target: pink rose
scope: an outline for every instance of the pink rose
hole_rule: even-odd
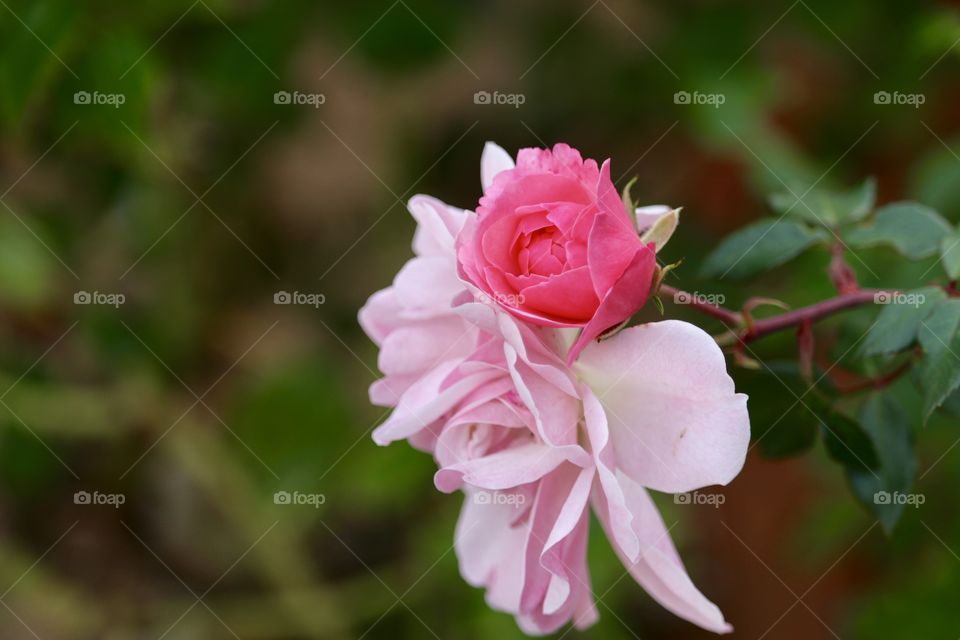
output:
[[[579,152],[562,143],[548,149],[521,149],[515,166],[504,150],[488,144],[481,163],[484,192],[475,216],[469,217],[457,244],[461,275],[500,305],[521,319],[541,326],[583,328],[568,354],[570,363],[590,341],[631,317],[647,301],[655,266],[655,245],[642,242],[631,218],[611,181],[609,159],[600,168],[594,160],[583,160]]]
[[[719,609],[694,586],[647,491],[678,493],[732,481],[744,463],[750,432],[745,395],[736,393],[721,350],[710,336],[691,324],[670,320],[631,327],[601,342],[585,341],[582,354],[570,365],[572,332],[522,321],[527,316],[458,279],[455,243],[463,250],[472,214],[419,195],[409,205],[418,225],[414,248],[417,255],[401,270],[391,287],[374,295],[360,313],[361,324],[380,348],[379,366],[386,376],[371,387],[373,402],[396,408],[372,437],[381,446],[401,439],[432,453],[439,467],[434,479],[439,491],[463,491],[465,498],[454,542],[463,577],[472,585],[483,588],[490,607],[514,615],[520,627],[531,636],[550,633],[569,623],[584,629],[598,619],[585,552],[591,511],[630,575],[663,607],[705,629],[724,633],[731,629]],[[651,243],[661,247],[677,222],[660,207],[639,211]],[[489,146],[482,162],[483,183],[488,186],[507,154]],[[653,254],[641,241],[643,254]]]

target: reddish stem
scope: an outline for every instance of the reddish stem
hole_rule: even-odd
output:
[[[838,242],[831,246],[831,261],[828,268],[828,273],[837,291],[842,294],[856,292],[859,288],[857,278],[854,271],[847,262],[845,256],[845,248],[842,243]]]
[[[745,342],[751,342],[775,332],[794,327],[806,322],[813,322],[830,315],[851,308],[874,302],[875,295],[882,290],[862,289],[854,292],[841,294],[835,297],[769,318],[764,319],[754,322],[752,329],[740,336],[739,339]]]
[[[745,344],[755,341],[767,335],[798,326],[807,322],[813,322],[844,310],[874,302],[876,294],[886,292],[878,289],[861,289],[847,293],[842,293],[832,298],[771,317],[753,321],[746,329],[743,314],[720,306],[710,304],[696,296],[668,286],[662,286],[661,291],[677,298],[682,297],[685,303],[696,309],[721,320],[732,327],[729,332],[716,337],[718,344],[725,346],[739,342]]]
[[[863,379],[848,385],[837,388],[843,394],[851,394],[863,391],[883,389],[888,386],[902,375],[911,369],[913,363],[913,359],[908,359],[895,368],[881,375],[875,377]]]
[[[707,302],[700,296],[694,295],[668,285],[661,285],[659,291],[669,296],[675,301],[692,307],[706,314],[714,317],[733,327],[741,326],[743,322],[743,317],[741,313]],[[677,301],[682,298],[682,302]]]

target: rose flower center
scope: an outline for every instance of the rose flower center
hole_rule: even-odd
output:
[[[565,240],[559,229],[552,225],[537,229],[529,233],[523,233],[518,236],[515,246],[519,275],[530,275],[551,276],[562,272],[565,268],[567,256],[564,244]]]

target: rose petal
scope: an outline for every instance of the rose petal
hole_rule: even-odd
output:
[[[383,342],[378,357],[378,368],[386,375],[404,375],[419,374],[438,364],[441,360],[467,356],[474,350],[475,337],[474,333],[466,329],[464,322],[458,316],[452,315],[421,322],[405,327],[400,327],[389,334]]]
[[[728,483],[743,467],[750,434],[745,395],[736,393],[721,350],[709,335],[690,323],[668,320],[628,328],[608,340],[590,344],[580,356],[575,368],[598,397],[609,422],[610,434],[619,469],[643,486],[666,492],[687,492],[707,485]]]
[[[436,314],[452,314],[452,301],[463,289],[463,285],[458,278],[453,264],[447,257],[437,256],[415,258],[407,262],[401,269],[394,281],[394,287],[398,300],[403,307]]]
[[[596,338],[609,329],[620,324],[628,319],[643,306],[649,294],[656,262],[655,254],[649,247],[641,246],[619,280],[608,290],[595,314],[583,329],[568,353],[567,362],[571,365],[586,347]]]
[[[623,474],[618,472],[617,477],[627,504],[633,516],[633,530],[640,542],[640,554],[634,562],[630,560],[627,553],[618,545],[616,536],[610,536],[617,554],[635,580],[661,605],[675,614],[705,629],[718,633],[732,632],[732,627],[725,621],[719,608],[705,597],[694,585],[686,571],[673,544],[668,531],[655,505],[646,491]],[[604,503],[604,497],[600,494],[596,499],[595,507],[602,525],[609,535],[611,526]]]
[[[481,372],[464,378],[440,392],[443,381],[457,367],[458,361],[444,361],[411,386],[402,396],[396,408],[387,420],[373,431],[372,437],[378,445],[384,446],[394,441],[409,437],[432,423],[453,407],[476,388],[501,374],[495,371]]]
[[[435,473],[434,481],[438,490],[445,493],[450,493],[460,488],[463,483],[487,490],[500,490],[514,488],[538,480],[550,472],[567,459],[568,452],[561,448],[535,443],[531,443],[507,448],[500,452],[465,461],[440,469]]]
[[[435,256],[439,255],[454,256],[454,239],[460,231],[467,218],[467,212],[461,209],[452,207],[433,197],[422,195],[415,195],[408,202],[408,209],[418,224],[414,237],[413,246],[415,253],[422,256]]]
[[[481,184],[484,192],[491,186],[496,175],[502,171],[513,169],[515,165],[513,158],[503,148],[496,144],[488,141],[485,144],[481,157]]]
[[[472,586],[486,588],[486,601],[491,608],[515,615],[518,613],[525,572],[524,551],[528,534],[524,526],[513,526],[513,520],[517,517],[515,505],[476,500],[475,491],[466,494],[455,532],[455,551],[458,558],[461,574],[466,582]]]

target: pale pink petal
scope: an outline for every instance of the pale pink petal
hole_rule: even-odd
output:
[[[410,260],[401,269],[394,281],[394,290],[399,301],[405,308],[422,311],[431,314],[452,314],[452,300],[464,289],[449,258],[439,256],[419,257]]]
[[[498,490],[509,489],[538,480],[565,461],[570,452],[560,448],[533,443],[508,448],[500,452],[463,462],[438,470],[434,477],[436,488],[445,493],[450,493],[460,488],[463,483],[487,490]]]
[[[606,499],[602,507],[607,511],[603,515],[608,523],[607,530],[615,545],[632,561],[636,559],[640,551],[639,541],[633,529],[633,516],[616,476],[616,464],[615,455],[609,439],[608,423],[602,407],[590,388],[582,384],[584,421],[591,450],[594,456],[599,487]]]
[[[591,344],[581,354],[575,368],[598,397],[606,415],[618,468],[643,486],[666,492],[687,492],[707,485],[728,483],[743,467],[750,434],[745,395],[736,393],[721,350],[709,335],[690,323],[669,320],[628,328],[607,340]]]
[[[397,299],[395,290],[391,287],[379,291],[370,296],[367,302],[359,311],[358,318],[361,327],[374,343],[380,346],[388,334],[403,323],[401,317],[402,307]]]
[[[590,581],[586,565],[586,546],[588,529],[587,496],[590,484],[584,470],[570,464],[564,464],[540,482],[530,518],[530,534],[525,555],[526,574],[520,604],[521,614],[517,621],[525,631],[534,630],[538,633],[551,633],[570,621],[574,612],[582,603],[583,594],[591,592]]]
[[[518,509],[513,505],[486,500],[479,502],[474,491],[468,491],[465,496],[463,506],[455,531],[455,549],[461,573],[465,581],[473,587],[486,587],[486,601],[493,609],[516,615],[519,609],[525,569],[524,552],[528,535],[525,526],[514,526]]]
[[[414,237],[413,246],[415,253],[422,256],[444,256],[451,257],[455,256],[454,247],[454,240],[462,228],[467,218],[468,212],[458,208],[452,207],[433,197],[422,195],[415,195],[408,202],[408,209],[418,224]]]
[[[393,376],[379,379],[373,382],[369,389],[369,396],[371,403],[377,406],[388,407],[395,407],[398,403],[404,392],[415,382],[417,378],[409,376]]]
[[[409,437],[434,422],[475,389],[500,374],[493,371],[479,373],[466,377],[440,391],[445,378],[454,370],[458,363],[456,360],[442,362],[411,386],[402,396],[396,408],[387,420],[373,431],[372,437],[377,444],[383,446],[395,441]]]
[[[388,376],[421,374],[441,361],[469,355],[475,348],[475,333],[466,330],[463,322],[458,316],[448,316],[425,321],[395,330],[384,339],[378,358],[378,369]]]
[[[511,345],[505,345],[505,353],[511,376],[516,386],[516,391],[522,401],[534,418],[537,434],[550,446],[570,445],[577,443],[577,429],[580,413],[580,407],[577,399],[568,395],[561,389],[543,377],[527,364],[518,358],[517,353]]]
[[[503,148],[496,144],[488,141],[485,145],[481,157],[481,184],[484,192],[491,186],[496,175],[502,171],[513,169],[515,165],[513,158]]]
[[[633,514],[634,531],[640,542],[640,552],[636,561],[631,561],[616,542],[616,537],[611,535],[615,551],[634,578],[658,603],[675,614],[705,629],[718,633],[732,632],[732,627],[726,622],[719,608],[705,597],[691,581],[670,538],[669,533],[655,505],[644,488],[632,481],[621,472],[617,476],[628,505]],[[606,498],[601,494],[596,497],[595,506],[601,523],[610,535],[610,524],[604,504]]]
[[[534,439],[527,427],[527,422],[517,409],[498,399],[469,410],[459,412],[445,424],[436,441],[435,455],[438,465],[443,469],[483,455],[500,448],[500,443]]]
[[[594,477],[593,468],[584,468],[579,470],[575,481],[555,521],[541,555],[541,565],[553,574],[544,602],[543,613],[549,615],[556,613],[566,602],[571,590],[575,585],[571,585],[567,575],[569,571],[564,554],[565,549],[562,545],[581,520],[588,501]]]

